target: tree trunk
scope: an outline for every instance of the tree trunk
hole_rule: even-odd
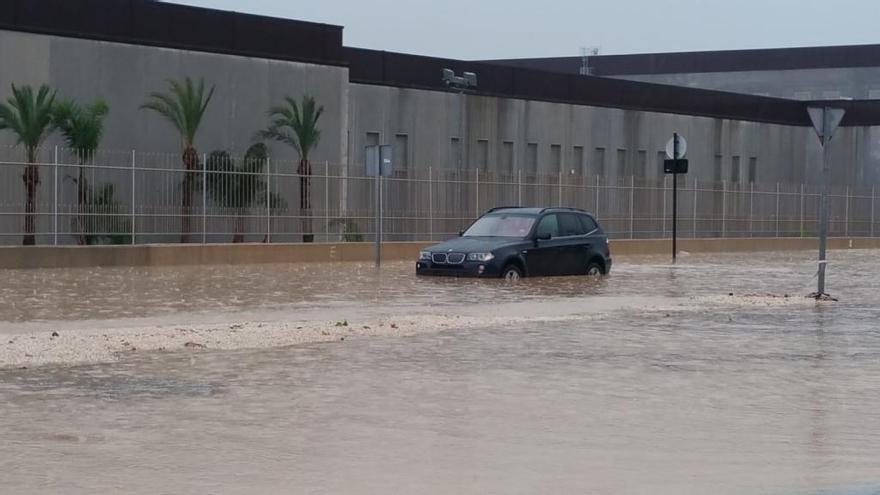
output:
[[[181,243],[188,243],[190,240],[191,224],[192,206],[195,187],[196,174],[199,164],[197,151],[191,146],[187,146],[182,157],[185,169],[183,184],[181,220]]]
[[[244,243],[244,221],[243,214],[245,213],[244,209],[237,209],[236,213],[236,217],[234,223],[234,234],[232,242],[235,243]]]
[[[35,212],[36,194],[39,181],[39,169],[35,162],[35,157],[29,152],[29,162],[26,166],[22,177],[26,190],[25,218],[24,227],[23,245],[35,245],[35,227],[36,217]]]
[[[77,225],[76,232],[77,232],[76,239],[78,245],[84,245],[88,244],[88,235],[91,230],[85,228],[85,225],[92,223],[85,220],[89,217],[84,216],[84,212],[86,201],[86,188],[84,182],[84,174],[83,163],[81,160],[78,173],[77,184],[77,209],[78,217],[76,221]]]
[[[311,168],[308,158],[300,160],[298,172],[300,176],[300,206],[302,221],[303,243],[314,243],[314,235],[312,230],[311,193]]]

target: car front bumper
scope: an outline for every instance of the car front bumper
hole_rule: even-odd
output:
[[[501,268],[492,262],[478,262],[466,261],[459,265],[441,264],[434,263],[428,260],[420,260],[416,262],[416,275],[435,276],[468,277],[480,277],[495,278],[500,277],[501,272]]]

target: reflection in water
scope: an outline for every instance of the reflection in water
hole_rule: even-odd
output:
[[[255,351],[139,354],[113,364],[0,371],[0,491],[12,493],[394,493],[791,494],[872,493],[834,490],[880,485],[880,343],[876,253],[836,253],[829,285],[842,302],[832,305],[734,306],[711,302],[699,311],[607,311],[598,318],[479,330],[453,329],[441,333]],[[805,294],[811,290],[811,262],[777,255],[719,258],[691,256],[674,267],[655,261],[620,266],[613,276],[597,284],[578,279],[537,280],[514,286],[482,282],[412,278],[408,264],[379,275],[365,267],[349,266],[350,291],[311,272],[288,267],[219,269],[208,284],[188,271],[111,274],[112,283],[93,272],[88,288],[58,281],[67,275],[15,274],[17,281],[33,276],[45,283],[22,310],[23,297],[4,289],[4,302],[15,300],[14,318],[98,318],[143,288],[151,297],[122,312],[126,316],[149,315],[164,308],[185,314],[206,307],[247,307],[251,300],[263,308],[334,303],[361,305],[380,299],[400,308],[429,304],[474,308],[497,302],[538,312],[597,298],[654,294],[696,295],[757,292]],[[76,295],[91,302],[50,311],[51,302]],[[163,284],[188,292],[181,303],[159,293]],[[295,291],[294,273],[308,291]]]

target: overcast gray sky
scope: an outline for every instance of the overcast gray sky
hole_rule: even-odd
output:
[[[173,0],[178,3],[343,25],[345,45],[385,50],[466,59],[510,58],[578,55],[581,46],[599,46],[604,54],[880,43],[880,2],[873,0],[548,0],[541,1],[497,0]]]

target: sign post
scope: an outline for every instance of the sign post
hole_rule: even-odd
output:
[[[386,177],[391,175],[393,171],[392,155],[393,151],[391,145],[369,145],[365,147],[365,175],[368,177],[375,177],[375,195],[376,199],[375,214],[375,263],[377,268],[381,266],[381,245],[382,241],[383,225],[382,176]]]
[[[809,107],[808,110],[811,120],[823,147],[822,186],[820,200],[820,216],[818,281],[817,292],[810,296],[819,299],[830,298],[825,291],[825,280],[827,263],[826,258],[829,212],[830,166],[830,142],[836,129],[840,124],[845,114],[845,109],[826,107]]]
[[[677,133],[673,133],[673,138],[666,144],[666,154],[667,158],[664,162],[664,173],[673,175],[672,237],[672,256],[674,262],[677,257],[677,174],[686,174],[688,171],[688,162],[684,157],[687,151],[687,143],[685,139]]]

